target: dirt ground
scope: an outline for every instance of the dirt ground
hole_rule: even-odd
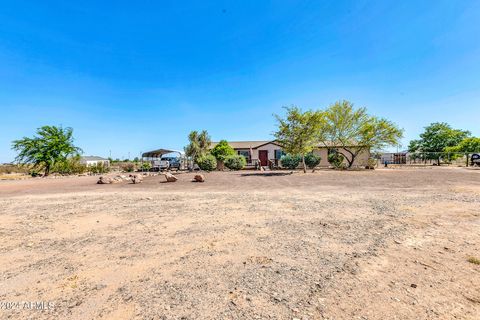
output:
[[[219,172],[206,174],[206,183],[192,183],[192,173],[179,174],[177,183],[164,183],[164,176],[149,177],[141,184],[95,185],[96,177],[0,181],[0,319],[480,319],[480,266],[467,260],[472,257],[480,258],[480,171],[461,168],[426,168],[343,172],[323,170],[312,174],[280,172]]]

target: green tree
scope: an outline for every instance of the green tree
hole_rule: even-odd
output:
[[[50,172],[56,172],[62,174],[79,174],[84,173],[87,169],[86,165],[81,163],[81,158],[79,154],[72,156],[62,161],[58,161],[51,167]]]
[[[226,158],[229,156],[235,155],[235,150],[230,146],[226,140],[222,140],[217,144],[216,144],[214,148],[209,152],[215,157],[222,168],[220,169],[223,169],[223,165]]]
[[[385,147],[398,144],[403,135],[403,130],[399,128],[393,123],[383,118],[379,118],[368,114],[366,108],[361,108],[355,109],[351,102],[344,100],[335,103],[322,112],[323,117],[320,128],[317,132],[318,139],[325,147],[329,147],[333,144],[344,157],[348,164],[348,168],[352,166],[357,156],[366,150],[375,149],[381,149]]]
[[[285,118],[275,115],[278,125],[277,131],[274,134],[276,140],[282,147],[285,152],[292,155],[299,155],[301,158],[304,174],[306,171],[305,154],[312,152],[317,145],[316,134],[318,131],[321,120],[321,113],[309,110],[304,112],[299,108],[295,106],[285,107],[286,111],[286,115]]]
[[[409,152],[417,152],[425,153],[425,159],[436,159],[439,166],[440,164],[440,159],[442,155],[448,147],[454,147],[458,145],[471,134],[469,131],[454,129],[446,123],[435,122],[424,128],[424,132],[420,134],[420,139],[411,141],[409,145]]]
[[[47,176],[55,163],[65,161],[69,156],[81,154],[82,150],[74,145],[73,129],[69,127],[66,128],[53,126],[44,126],[37,129],[36,134],[31,138],[26,137],[12,142],[12,149],[18,152],[16,159],[19,163],[29,164],[33,164],[34,167],[42,167],[44,170],[44,175]]]
[[[445,150],[447,152],[471,153],[476,153],[480,152],[480,138],[476,137],[470,137],[462,140],[458,145],[451,147],[446,147]]]
[[[206,130],[204,130],[199,133],[198,131],[191,131],[188,137],[189,143],[184,149],[186,156],[190,157],[196,162],[199,157],[207,154],[211,144],[211,139]]]

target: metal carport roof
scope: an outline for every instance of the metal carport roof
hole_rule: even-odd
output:
[[[142,153],[142,157],[151,157],[155,158],[156,157],[160,157],[165,154],[172,153],[179,153],[182,157],[183,153],[182,151],[166,149],[158,149],[156,150],[150,151]]]

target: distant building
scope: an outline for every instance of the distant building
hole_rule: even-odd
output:
[[[381,156],[381,163],[384,164],[406,164],[407,162],[408,155],[408,151],[399,151],[401,152],[389,153],[383,153]]]
[[[80,163],[84,164],[87,166],[93,166],[97,165],[102,164],[105,166],[110,166],[110,161],[107,159],[97,156],[84,156],[80,158]]]

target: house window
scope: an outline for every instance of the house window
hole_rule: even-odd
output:
[[[244,156],[247,161],[248,161],[252,160],[250,158],[250,152],[246,150],[239,150],[238,153],[238,155]]]
[[[275,159],[279,160],[279,158],[280,160],[282,156],[286,154],[285,153],[283,150],[279,149],[278,149],[276,150],[275,151]]]

